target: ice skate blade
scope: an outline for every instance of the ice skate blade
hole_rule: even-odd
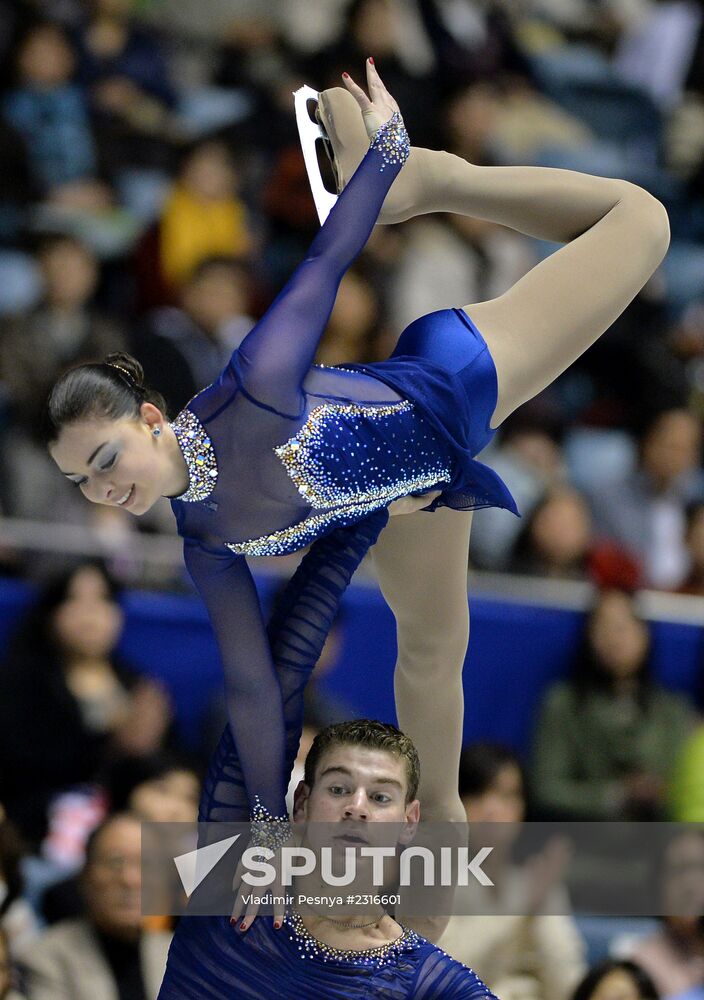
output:
[[[328,191],[324,184],[317,159],[316,142],[325,138],[322,128],[310,118],[308,111],[308,102],[312,100],[318,103],[320,93],[305,85],[293,93],[296,121],[307,174],[321,226],[337,200],[337,195]]]

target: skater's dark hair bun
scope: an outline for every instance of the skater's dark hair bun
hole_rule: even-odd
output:
[[[137,418],[142,403],[147,402],[154,404],[166,417],[167,409],[163,396],[145,385],[143,368],[135,358],[122,352],[108,354],[103,362],[89,363],[73,367],[62,374],[54,386],[47,402],[45,428],[47,444],[57,440],[63,427],[74,422],[91,418],[116,420],[131,416]]]

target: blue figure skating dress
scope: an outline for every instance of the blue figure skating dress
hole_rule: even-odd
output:
[[[354,523],[410,493],[442,489],[438,503],[465,510],[489,504],[516,510],[511,494],[496,473],[473,458],[492,438],[490,423],[497,397],[496,372],[485,341],[461,309],[448,309],[423,317],[404,330],[394,355],[386,362],[337,369],[312,365],[344,273],[366,243],[388,191],[411,148],[398,113],[378,131],[366,155],[287,285],[242,343],[216,382],[197,395],[172,423],[189,471],[189,489],[171,502],[184,543],[186,565],[206,605],[217,636],[225,670],[228,711],[252,809],[259,816],[284,816],[284,722],[280,695],[255,589],[245,559],[246,555],[280,555],[297,550],[337,527]]]
[[[288,913],[281,929],[274,931],[272,917],[259,917],[245,935],[231,928],[228,917],[184,916],[177,926],[158,1000],[311,1000],[361,1000],[372,997],[387,1000],[497,1000],[472,971],[408,928],[390,945],[363,952],[327,948],[308,934],[295,913]],[[284,770],[288,778],[297,752],[303,719],[303,692],[311,671],[319,656],[342,595],[354,571],[388,518],[382,509],[353,525],[337,529],[315,542],[286,589],[269,626],[268,637],[283,701],[286,733]],[[203,822],[247,822],[249,805],[240,761],[229,727],[222,737],[206,776],[198,818]]]

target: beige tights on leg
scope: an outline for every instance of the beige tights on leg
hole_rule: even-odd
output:
[[[440,508],[432,514],[422,512],[392,517],[372,550],[381,590],[396,619],[398,655],[394,679],[396,707],[400,727],[415,743],[421,762],[420,802],[423,820],[464,821],[465,815],[458,793],[458,765],[462,742],[463,710],[462,670],[468,642],[467,558],[472,513]]]
[[[511,411],[546,387],[603,333],[631,301],[662,260],[669,242],[668,218],[661,204],[640,188],[625,181],[542,167],[479,167],[446,152],[414,148],[385,200],[379,222],[393,223],[431,212],[455,212],[498,223],[532,236],[566,244],[529,272],[501,297],[464,307],[487,341],[496,366],[499,390],[492,425],[497,426]],[[423,773],[421,800],[425,818],[460,818],[456,784],[463,715],[461,673],[468,633],[466,578],[470,515],[441,508],[432,515],[421,512],[393,517],[373,550],[381,587],[397,621],[398,655],[395,683],[399,722],[418,745]],[[349,179],[369,146],[360,111],[353,97],[343,89],[322,92],[318,111],[333,148],[340,190]]]
[[[668,220],[663,206],[643,189],[623,180],[594,176],[568,170],[539,167],[481,167],[446,152],[415,148],[392,186],[378,221],[389,224],[432,212],[452,212],[489,220],[541,239],[568,243],[529,272],[501,297],[464,307],[487,341],[497,369],[499,396],[492,423],[496,427],[511,411],[546,387],[600,336],[628,305],[662,260],[669,242]],[[341,187],[348,180],[367,149],[368,141],[358,106],[347,90],[333,89],[321,93],[319,114],[333,146]]]

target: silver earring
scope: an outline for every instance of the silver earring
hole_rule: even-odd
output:
[[[161,430],[159,427],[155,427],[152,432],[153,436],[158,438],[161,434]]]

